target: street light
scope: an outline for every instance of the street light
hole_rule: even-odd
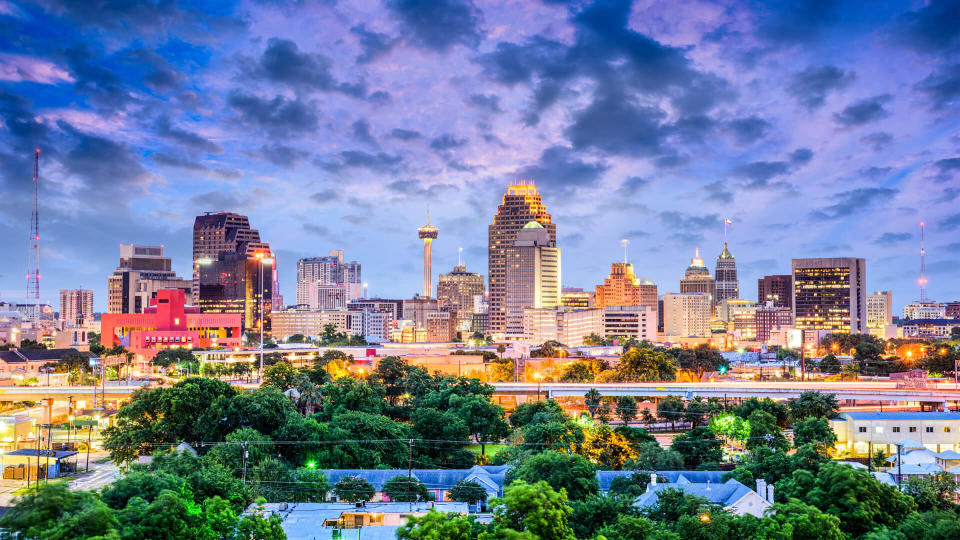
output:
[[[541,385],[542,376],[540,372],[535,372],[534,377],[538,384],[537,397],[537,401],[540,402]]]
[[[260,287],[259,291],[260,299],[259,319],[260,333],[260,357],[259,382],[262,386],[263,379],[264,361],[264,272],[264,266],[273,264],[274,258],[266,257],[263,252],[256,252],[255,257],[262,263],[259,267],[260,279]]]

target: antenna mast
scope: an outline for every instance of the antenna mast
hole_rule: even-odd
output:
[[[30,317],[34,331],[38,329],[40,305],[40,274],[39,267],[40,263],[39,236],[39,159],[40,151],[37,147],[35,151],[35,166],[33,179],[34,189],[34,206],[31,217],[30,234],[30,249],[28,263],[27,288],[25,303],[35,305]],[[39,341],[39,332],[37,338]]]
[[[920,269],[920,275],[918,281],[920,289],[920,302],[927,302],[926,291],[926,286],[928,281],[925,275],[925,223],[921,221],[920,226],[921,230]]]
[[[627,246],[628,246],[630,242],[628,239],[624,238],[620,242],[623,247],[624,251],[624,264],[628,263],[627,256]]]

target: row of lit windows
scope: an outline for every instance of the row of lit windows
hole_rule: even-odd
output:
[[[187,336],[182,338],[179,336],[147,336],[145,339],[146,342],[151,343],[173,343],[192,342],[192,336]]]
[[[865,426],[860,426],[858,429],[859,433],[867,433],[869,429]],[[901,426],[895,426],[890,429],[894,433],[901,433]],[[933,433],[935,428],[931,426],[925,426],[925,433]],[[948,426],[942,426],[942,433],[950,433],[952,428]],[[883,433],[884,431],[883,426],[875,426],[875,433]],[[913,433],[917,432],[917,426],[908,426],[908,432]]]

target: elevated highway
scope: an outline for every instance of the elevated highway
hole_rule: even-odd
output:
[[[539,390],[541,397],[581,397],[593,387],[603,396],[665,397],[674,396],[689,399],[699,396],[706,398],[770,398],[776,400],[796,398],[803,392],[812,390],[835,394],[839,400],[942,403],[960,400],[960,389],[955,388],[953,384],[927,388],[910,388],[900,387],[894,382],[871,382],[724,382],[688,383],[540,383]],[[538,393],[538,383],[495,383],[495,396],[537,397]]]

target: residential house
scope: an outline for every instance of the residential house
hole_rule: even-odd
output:
[[[731,479],[723,483],[703,482],[691,482],[685,478],[681,477],[678,482],[661,483],[657,481],[656,474],[652,474],[650,483],[647,492],[640,496],[633,506],[640,508],[646,508],[656,505],[658,501],[658,493],[668,489],[674,489],[682,491],[686,494],[702,497],[732,513],[739,516],[749,514],[758,517],[762,517],[767,509],[773,504],[773,485],[768,485],[762,479],[757,481],[757,490],[755,491],[735,480]]]

